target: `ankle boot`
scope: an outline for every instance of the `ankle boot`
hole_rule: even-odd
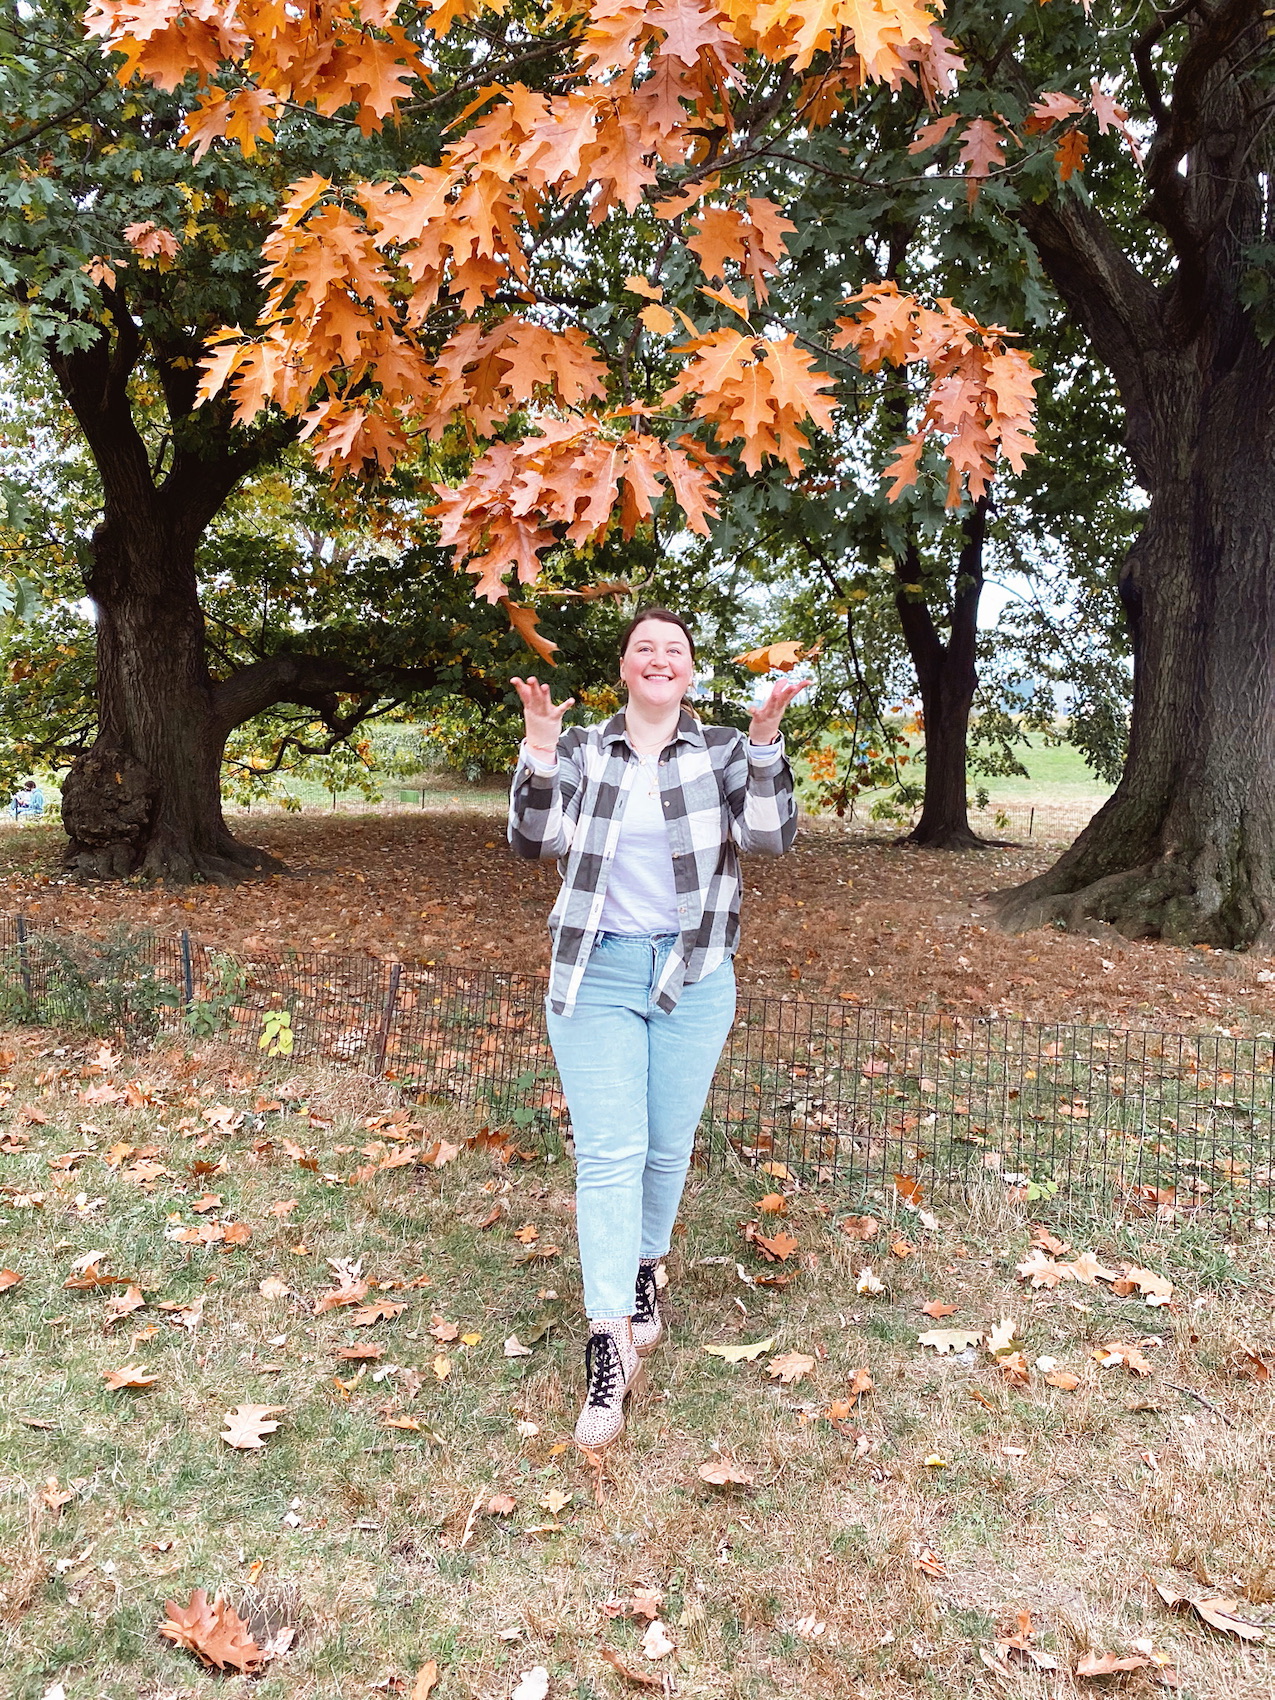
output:
[[[586,1399],[574,1432],[575,1443],[590,1450],[596,1450],[609,1444],[624,1431],[626,1398],[645,1380],[645,1370],[634,1346],[630,1319],[622,1318],[593,1326],[585,1352]]]
[[[635,1309],[631,1322],[634,1345],[640,1357],[645,1358],[655,1350],[664,1336],[664,1328],[658,1300],[658,1288],[655,1263],[639,1263],[635,1291]]]

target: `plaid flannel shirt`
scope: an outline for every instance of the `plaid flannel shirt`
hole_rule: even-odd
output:
[[[659,775],[681,924],[678,944],[668,955],[655,990],[657,1006],[667,1011],[675,1008],[683,985],[703,978],[734,953],[738,942],[741,887],[738,850],[780,855],[791,846],[797,829],[792,773],[781,745],[778,759],[750,760],[747,735],[733,728],[705,726],[684,709],[674,739],[659,756]],[[521,754],[511,787],[508,836],[515,853],[526,858],[557,859],[563,883],[549,919],[552,947],[549,1002],[554,1013],[570,1015],[595,941],[626,802],[639,768],[628,741],[622,711],[603,724],[565,729],[557,744],[557,768],[541,773]]]

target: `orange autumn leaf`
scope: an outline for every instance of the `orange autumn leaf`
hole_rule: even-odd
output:
[[[169,1600],[165,1607],[166,1616],[159,1626],[160,1635],[192,1653],[209,1668],[249,1673],[258,1670],[267,1656],[249,1634],[247,1625],[219,1593],[209,1605],[204,1589],[194,1589],[185,1608]]]
[[[140,1389],[152,1386],[157,1382],[159,1376],[147,1372],[143,1365],[129,1364],[119,1369],[102,1372],[107,1390],[117,1390],[127,1388],[135,1388]]]
[[[755,1223],[745,1225],[744,1238],[757,1249],[764,1259],[773,1262],[783,1262],[799,1249],[799,1240],[782,1229],[772,1236],[762,1234]]]

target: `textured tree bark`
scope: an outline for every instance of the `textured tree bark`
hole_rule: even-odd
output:
[[[1051,921],[1079,927],[1087,917],[1109,922],[1124,934],[1227,947],[1275,947],[1275,353],[1254,343],[1215,378],[1186,356],[1171,383],[1162,362],[1153,417],[1140,425],[1143,442],[1159,469],[1147,522],[1126,566],[1124,595],[1134,615],[1136,667],[1131,746],[1120,786],[1077,841],[1046,874],[996,899],[1001,922],[1015,929]]]
[[[1146,523],[1127,560],[1121,589],[1133,636],[1135,667],[1130,751],[1120,786],[1076,842],[1046,874],[993,899],[1003,925],[1110,923],[1125,934],[1235,948],[1275,949],[1275,346],[1263,346],[1243,285],[1253,246],[1271,238],[1270,143],[1260,70],[1270,53],[1260,0],[1201,0],[1195,8],[1174,10],[1190,32],[1169,90],[1161,90],[1152,52],[1166,21],[1155,20],[1134,51],[1156,129],[1146,162],[1147,211],[1169,238],[1175,265],[1164,284],[1136,269],[1092,203],[1068,194],[1020,207],[1018,216],[1056,287],[1117,379],[1126,410],[1126,443],[1150,502]]]
[[[967,766],[969,721],[977,686],[977,617],[983,582],[982,556],[988,504],[985,497],[975,504],[966,521],[966,539],[957,566],[950,605],[948,638],[944,642],[922,596],[905,588],[919,580],[922,568],[916,550],[896,562],[896,605],[921,692],[925,737],[924,791],[921,815],[913,829],[900,842],[944,850],[987,848],[992,844],[974,832],[968,821]]]

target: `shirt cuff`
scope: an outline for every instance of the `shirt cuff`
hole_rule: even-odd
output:
[[[519,756],[521,761],[537,776],[548,777],[556,774],[558,767],[558,759],[556,753],[550,761],[542,756],[531,752],[524,740],[520,746]]]
[[[750,761],[758,765],[769,766],[782,757],[784,750],[783,740],[778,738],[775,742],[761,746],[748,742],[748,756]]]

